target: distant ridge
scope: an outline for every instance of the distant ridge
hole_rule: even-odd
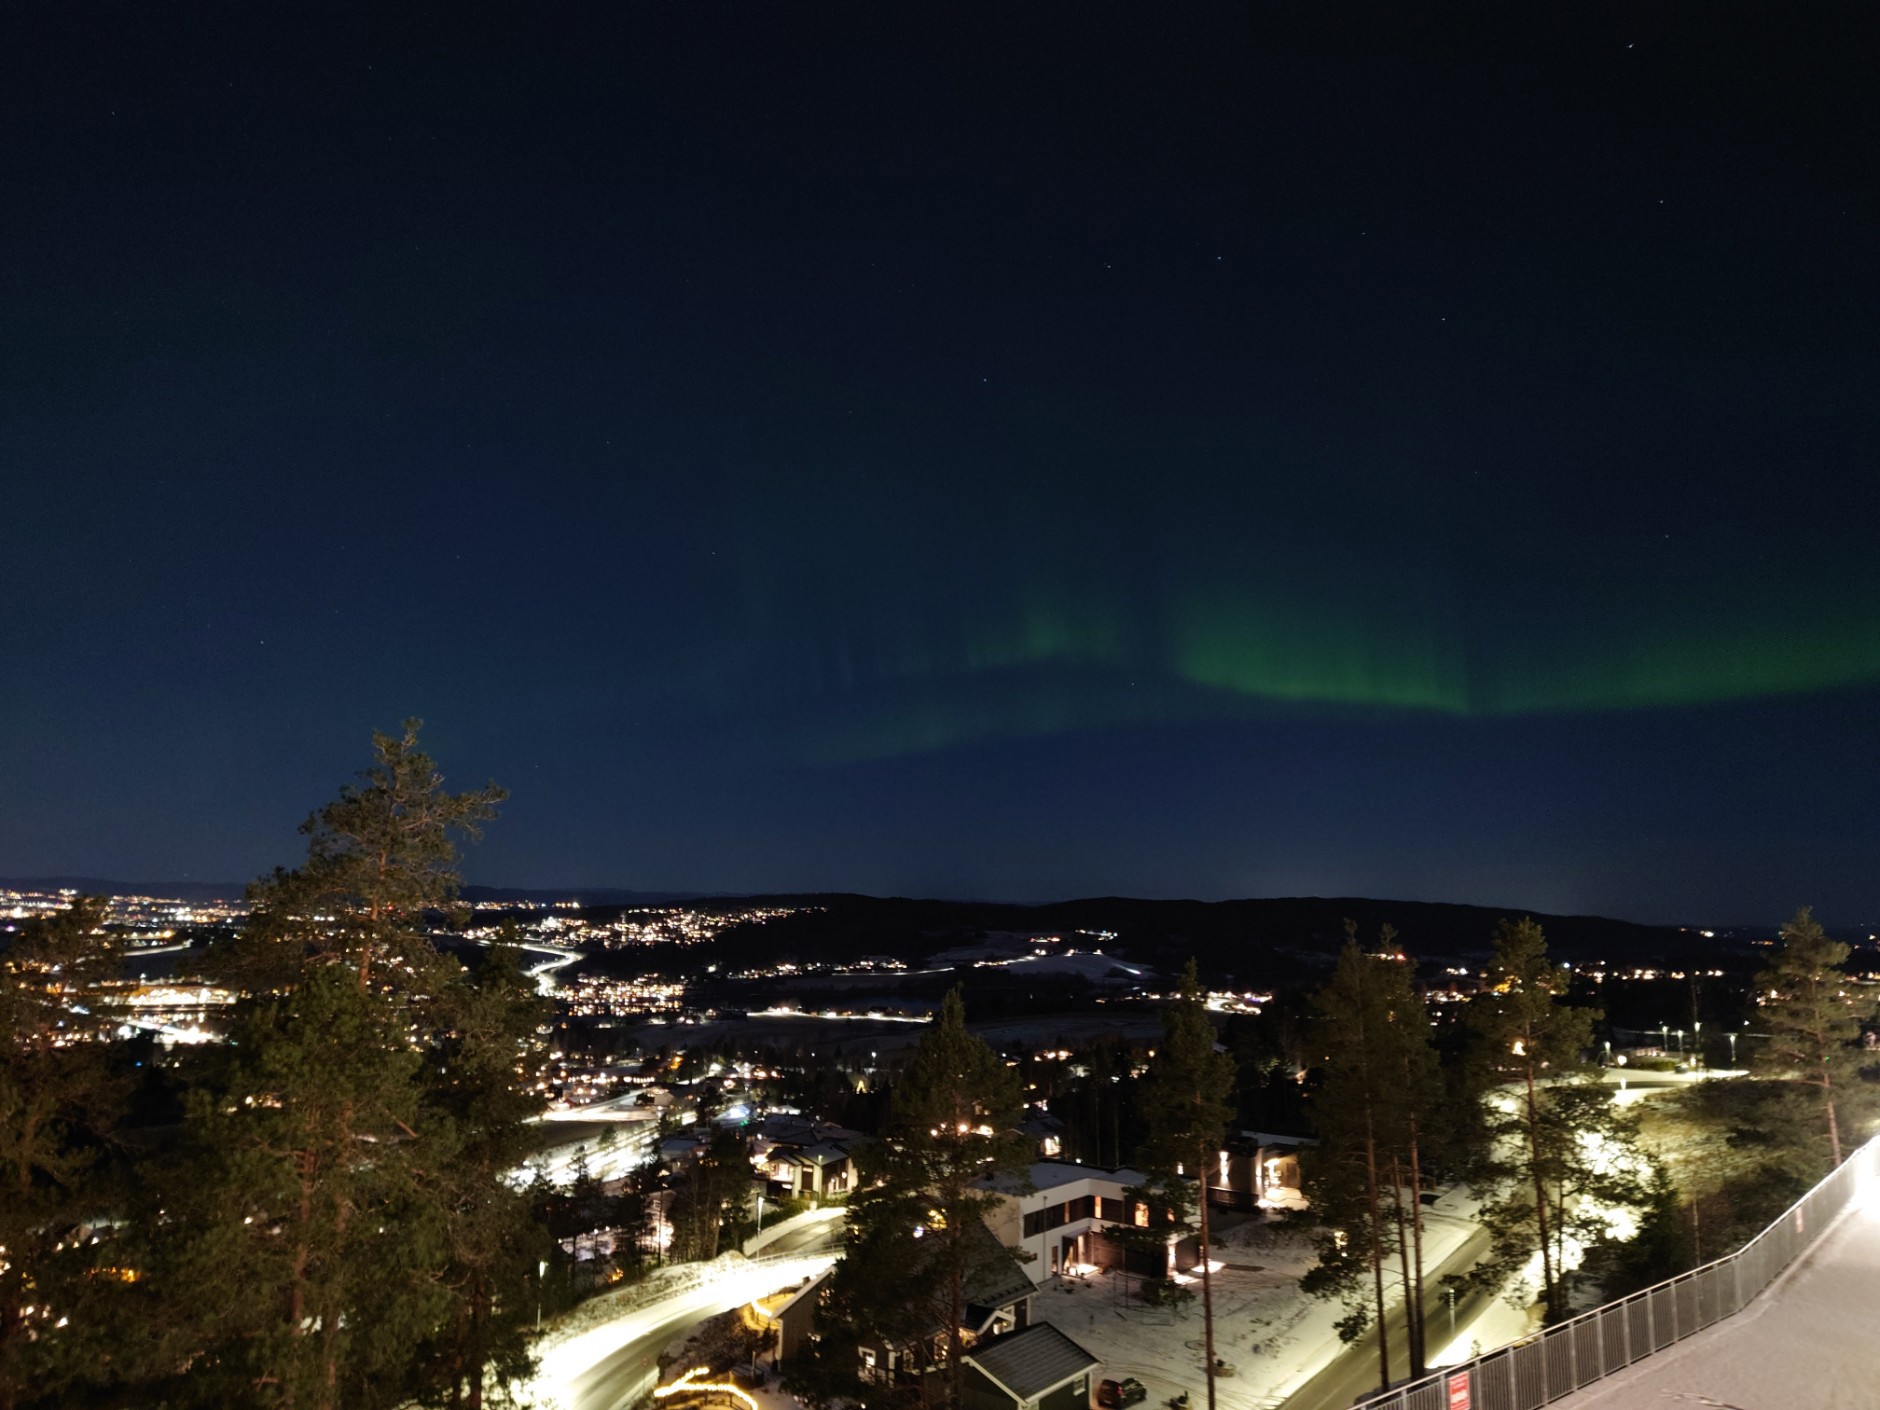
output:
[[[1529,908],[1352,897],[1251,898],[1213,902],[1106,897],[1027,905],[822,894],[739,898],[748,905],[819,907],[760,924],[734,925],[716,940],[713,957],[726,966],[786,960],[849,960],[880,953],[911,961],[963,945],[992,932],[1076,932],[1109,932],[1114,938],[1103,947],[1170,974],[1195,957],[1205,973],[1253,982],[1289,982],[1311,975],[1330,963],[1345,939],[1345,919],[1357,922],[1361,941],[1374,944],[1381,924],[1394,925],[1400,946],[1413,956],[1474,961],[1488,954],[1498,921],[1531,916],[1542,925],[1556,960],[1718,958],[1740,946],[1687,927],[1648,925],[1602,917],[1554,915]]]
[[[874,896],[837,892],[737,894],[574,886],[552,888],[469,885],[461,893],[469,903],[535,905],[574,901],[584,910],[603,911],[692,903],[709,907],[762,906],[796,910],[796,915],[760,927],[735,926],[718,941],[728,959],[749,947],[752,958],[794,953],[802,957],[838,958],[873,953],[915,954],[985,931],[1111,931],[1119,947],[1141,961],[1178,968],[1191,953],[1221,973],[1266,970],[1284,955],[1296,961],[1333,955],[1343,940],[1346,917],[1358,923],[1361,938],[1370,942],[1384,922],[1396,927],[1401,945],[1421,956],[1485,954],[1498,920],[1531,915],[1543,925],[1555,958],[1573,960],[1645,954],[1659,960],[1734,952],[1759,928],[1721,928],[1713,940],[1691,927],[1644,924],[1608,917],[1552,914],[1525,907],[1350,897],[1275,897],[1210,901],[1103,896],[1035,904]],[[124,882],[82,875],[0,879],[0,885],[23,890],[68,890],[112,896],[140,895],[185,901],[238,900],[246,888],[234,882]]]

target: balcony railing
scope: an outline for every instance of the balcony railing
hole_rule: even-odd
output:
[[[1459,1365],[1442,1368],[1417,1381],[1361,1401],[1362,1410],[1448,1410],[1453,1405],[1467,1405],[1472,1410],[1537,1410],[1741,1311],[1776,1280],[1837,1218],[1865,1196],[1880,1161],[1880,1136],[1866,1144],[1741,1249],[1715,1261]]]

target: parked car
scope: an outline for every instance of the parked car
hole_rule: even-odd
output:
[[[1146,1387],[1136,1378],[1125,1378],[1121,1380],[1105,1379],[1099,1383],[1096,1397],[1098,1405],[1106,1410],[1122,1410],[1146,1399]]]

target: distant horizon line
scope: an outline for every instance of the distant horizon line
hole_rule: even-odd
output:
[[[1055,906],[1107,900],[1162,904],[1228,905],[1244,902],[1363,902],[1370,905],[1451,906],[1506,914],[1608,921],[1666,930],[1725,931],[1759,929],[1772,923],[1764,921],[1700,925],[1688,922],[1657,922],[1591,912],[1564,912],[1524,906],[1509,907],[1476,902],[1353,895],[1248,895],[1208,898],[1193,896],[1156,896],[1114,892],[1065,896],[1043,901],[1022,901],[983,896],[868,892],[835,888],[792,890],[723,890],[627,887],[615,885],[569,886],[521,886],[465,881],[461,891],[491,893],[490,899],[526,901],[571,901],[586,905],[630,904],[663,905],[687,901],[729,901],[753,899],[840,896],[869,900],[905,900],[1037,910]],[[145,895],[166,899],[187,899],[181,891],[218,900],[240,900],[250,883],[178,879],[135,881],[76,875],[0,876],[0,888],[88,891],[109,895]],[[1838,926],[1847,930],[1865,928],[1865,921]]]

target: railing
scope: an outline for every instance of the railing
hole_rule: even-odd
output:
[[[1442,1368],[1417,1381],[1359,1402],[1363,1410],[1449,1410],[1454,1405],[1476,1410],[1537,1410],[1741,1311],[1803,1253],[1863,1192],[1861,1187],[1880,1164],[1880,1136],[1858,1150],[1743,1248],[1715,1261],[1459,1365]]]

